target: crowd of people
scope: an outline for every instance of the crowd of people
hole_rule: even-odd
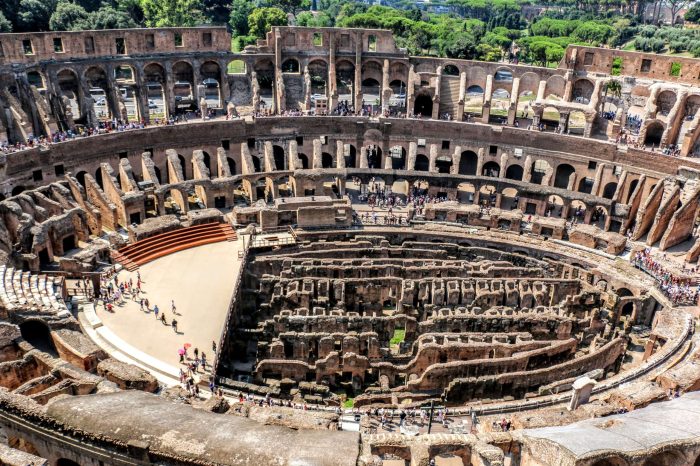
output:
[[[651,250],[648,248],[638,252],[633,256],[632,261],[633,265],[654,277],[659,284],[661,291],[675,304],[680,304],[693,305],[697,303],[700,290],[700,286],[693,286],[687,278],[678,276],[669,271],[658,261],[651,254]]]

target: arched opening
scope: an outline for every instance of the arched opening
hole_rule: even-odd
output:
[[[344,146],[345,166],[349,168],[356,168],[356,151],[355,147],[351,144],[345,144]]]
[[[185,158],[182,154],[178,154],[178,160],[180,164],[182,171],[182,176],[183,176],[185,180],[189,178],[188,177],[187,171],[188,165]],[[172,183],[176,180],[171,180]]]
[[[67,252],[77,248],[76,239],[74,235],[68,235],[62,239],[62,247],[64,254]]]
[[[481,205],[492,207],[496,206],[497,196],[497,192],[495,186],[491,185],[482,185],[479,190],[479,201]]]
[[[422,154],[418,154],[416,157],[415,168],[416,171],[429,171],[429,159],[426,155]]]
[[[406,167],[406,153],[405,149],[401,146],[392,146],[390,150],[392,165],[392,170],[404,170]]]
[[[242,60],[233,60],[227,64],[227,74],[231,75],[240,74],[247,74],[247,68],[246,63]]]
[[[659,93],[657,98],[656,103],[658,110],[657,114],[664,116],[668,116],[676,102],[677,97],[675,92],[668,90],[666,90]]]
[[[621,298],[624,297],[629,297],[633,296],[633,294],[628,288],[622,287],[620,289],[619,287],[616,291],[617,296]]]
[[[202,151],[202,159],[203,163],[209,171],[211,174],[211,158],[209,154],[205,151]]]
[[[467,87],[465,95],[464,111],[467,115],[474,116],[481,116],[483,111],[484,94],[484,90],[481,86],[475,85]]]
[[[664,130],[663,123],[656,121],[650,123],[647,127],[644,142],[644,146],[659,146],[661,142],[662,137]]]
[[[392,94],[390,98],[389,106],[399,109],[405,109],[406,105],[406,91],[407,87],[405,82],[401,80],[394,80],[390,82],[390,87],[392,91]]]
[[[194,74],[192,66],[189,63],[182,61],[173,64],[172,72],[175,82],[173,85],[173,90],[176,112],[179,111],[191,110],[195,107],[194,92]]]
[[[607,458],[596,461],[590,466],[628,466],[629,463],[625,460],[621,458],[615,457],[610,457],[612,458]]]
[[[578,192],[584,193],[586,194],[590,194],[592,193],[592,189],[594,182],[593,178],[587,177],[580,179],[578,186]]]
[[[590,80],[586,79],[580,79],[574,82],[572,93],[572,100],[577,103],[584,104],[589,104],[594,90],[594,84]]]
[[[45,91],[45,82],[43,77],[41,73],[37,71],[27,71],[27,79],[30,86],[34,86],[37,90],[41,92]]]
[[[81,171],[77,173],[76,178],[80,185],[82,185],[84,188],[86,185],[85,177],[87,174],[87,172],[83,171]]]
[[[474,186],[470,183],[460,183],[457,187],[458,195],[458,199],[460,203],[468,204],[472,204],[474,200],[474,195],[476,191]]]
[[[227,157],[227,163],[229,170],[230,174],[233,175],[237,174],[236,165],[236,163],[234,159],[230,157]]]
[[[336,84],[339,102],[347,103],[347,106],[350,107],[354,105],[353,100],[353,92],[355,68],[354,64],[346,60],[341,60],[336,65]]]
[[[118,88],[120,103],[118,110],[121,118],[130,121],[137,121],[141,118],[137,103],[137,92],[135,80],[135,72],[132,66],[128,65],[117,65],[114,70],[114,78]]]
[[[376,111],[380,107],[381,103],[381,87],[379,81],[373,78],[369,78],[362,81],[362,85],[363,101],[365,106],[372,106],[372,111]]]
[[[489,122],[498,124],[502,124],[507,121],[509,106],[510,108],[510,93],[504,89],[499,88],[493,91],[491,98],[491,103],[489,111]]]
[[[298,157],[301,163],[302,169],[308,169],[309,167],[308,157],[306,155],[302,153],[298,153]]]
[[[531,104],[536,98],[536,93],[530,90],[525,90],[519,94],[516,116],[520,126],[526,128],[531,125],[534,115],[534,110]]]
[[[436,166],[438,173],[449,174],[451,171],[452,164],[452,160],[450,156],[446,155],[443,155],[436,158]]]
[[[450,76],[459,76],[460,74],[458,67],[452,64],[447,64],[443,69],[443,74]]]
[[[64,458],[60,458],[56,463],[56,466],[81,466],[76,462],[69,459]]]
[[[506,210],[510,210],[518,208],[518,191],[513,188],[505,188],[501,195],[501,199],[500,208]]]
[[[493,177],[498,177],[500,172],[500,165],[494,161],[490,161],[483,165],[482,172],[482,176]]]
[[[554,131],[559,129],[560,114],[558,110],[554,107],[549,106],[544,108],[541,120],[541,124],[543,125],[545,130],[549,130]]]
[[[274,66],[271,60],[267,59],[264,59],[257,62],[254,67],[259,88],[260,106],[264,109],[273,109],[274,91]]]
[[[107,121],[112,118],[112,114],[110,110],[114,106],[109,89],[109,83],[106,72],[103,69],[96,66],[92,66],[85,71],[85,78],[89,87],[88,91],[92,100],[92,109],[95,113],[96,117],[101,121]]]
[[[567,189],[570,181],[571,176],[575,171],[575,167],[565,163],[558,165],[555,176],[554,186],[558,188]]]
[[[625,203],[628,205],[634,192],[638,185],[639,181],[640,180],[636,179],[631,182],[629,187],[629,191],[627,195]]]
[[[433,105],[432,98],[427,94],[421,94],[416,97],[414,107],[414,115],[423,117],[428,118],[432,118]]]
[[[149,114],[150,118],[158,119],[167,117],[167,101],[165,91],[166,76],[164,68],[160,64],[154,63],[144,66],[144,75],[146,83],[146,89],[148,101]]]
[[[593,224],[602,230],[605,228],[606,221],[607,219],[608,213],[607,209],[603,206],[596,206],[591,216],[591,224]]]
[[[327,83],[328,75],[328,65],[323,60],[315,60],[309,63],[308,67],[311,80],[311,87],[312,101],[316,97],[327,97],[327,93],[328,87]]]
[[[157,180],[159,184],[162,184],[161,170],[157,166],[153,166],[156,177]]]
[[[551,168],[548,162],[540,159],[533,162],[531,170],[531,177],[530,182],[534,184],[543,184],[547,171]]]
[[[476,153],[472,151],[464,151],[461,155],[459,166],[459,174],[472,176],[476,174],[478,163],[478,157]]]
[[[373,145],[369,145],[367,149],[368,165],[370,169],[377,168],[382,168],[382,152],[380,147],[376,145],[372,144]]]
[[[30,319],[23,322],[19,325],[22,338],[32,345],[35,348],[53,355],[57,355],[56,347],[50,333],[50,328],[44,321],[37,319]]]
[[[497,70],[495,74],[494,75],[494,81],[500,83],[512,83],[513,79],[513,77],[512,73],[509,69],[505,69],[504,68]]]
[[[285,60],[282,64],[282,72],[285,73],[290,73],[297,74],[300,72],[300,68],[299,63],[296,59],[292,58],[290,58]]]
[[[203,97],[207,105],[210,109],[223,107],[221,96],[221,70],[217,62],[207,61],[201,65],[200,72],[204,95]]]
[[[263,164],[261,162],[260,158],[257,156],[253,155],[251,158],[254,166],[254,171],[257,173],[261,172]]]
[[[95,173],[95,180],[98,185],[101,189],[104,189],[102,172],[102,168],[100,167],[98,167]]]
[[[570,221],[575,219],[578,223],[584,220],[586,209],[586,205],[582,202],[578,200],[575,200],[571,202],[569,210],[569,216]]]
[[[79,81],[77,76],[72,70],[64,69],[57,74],[58,82],[61,95],[64,105],[64,109],[66,112],[70,112],[70,115],[74,121],[80,120],[82,116],[80,109],[79,92]]]
[[[322,168],[333,168],[334,164],[334,159],[332,155],[328,153],[324,152],[323,154],[322,152]]]
[[[518,180],[518,181],[522,180],[524,172],[523,167],[514,164],[507,167],[505,175],[505,179]]]
[[[275,165],[276,170],[285,170],[287,169],[286,165],[286,161],[284,149],[278,145],[273,145],[273,157]]]
[[[20,194],[26,190],[27,189],[23,186],[16,186],[12,189],[11,194],[11,196],[15,196]]]
[[[551,217],[558,217],[558,218],[562,217],[563,211],[564,201],[560,196],[556,195],[550,195],[547,200],[547,205],[546,216]]]
[[[572,111],[569,115],[567,129],[567,134],[578,135],[583,135],[584,133],[586,121],[585,118],[585,114],[581,111]]]
[[[612,199],[617,189],[617,183],[613,182],[610,182],[605,185],[603,192],[603,197],[607,199]]]

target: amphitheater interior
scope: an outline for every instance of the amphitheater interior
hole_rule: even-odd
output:
[[[557,68],[409,56],[386,30],[274,27],[265,39],[234,54],[226,27],[200,27],[42,33],[0,34],[0,458],[7,465],[242,464],[278,465],[671,466],[700,465],[700,354],[697,337],[700,171],[699,60],[571,45]],[[181,355],[192,343],[208,352],[207,363],[188,376],[192,354]],[[138,312],[142,279],[146,297],[160,304],[163,326],[156,328],[149,303]],[[190,304],[178,313],[163,300],[168,292]],[[613,81],[621,92],[606,92]]]

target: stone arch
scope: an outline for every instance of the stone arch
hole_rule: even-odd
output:
[[[621,457],[611,457],[609,458],[600,459],[594,462],[591,466],[629,466],[629,462]]]
[[[633,294],[629,289],[624,287],[621,287],[616,290],[617,297],[629,297],[633,296]]]
[[[591,194],[594,181],[592,178],[588,177],[583,177],[585,178],[581,178],[579,182],[577,191],[583,193],[587,194]]]
[[[546,175],[547,171],[551,169],[550,163],[543,159],[539,159],[532,162],[530,182],[534,184],[542,184]]]
[[[478,85],[470,85],[466,90],[465,95],[464,112],[475,116],[479,116],[483,113],[484,92],[484,88]]]
[[[508,83],[512,83],[513,79],[513,74],[511,69],[503,67],[498,68],[494,74],[494,82],[503,84]]]
[[[255,72],[259,88],[260,96],[263,102],[268,102],[264,105],[271,105],[273,94],[274,96],[274,63],[269,59],[262,59],[255,62],[253,69]]]
[[[322,168],[334,168],[334,159],[332,155],[328,153],[324,152],[322,154]]]
[[[11,192],[11,196],[15,196],[20,194],[26,190],[26,188],[25,187],[20,185],[20,186],[14,186]]]
[[[372,77],[369,77],[362,80],[361,87],[363,96],[363,100],[365,103],[365,105],[380,105],[381,101],[381,86],[380,82],[376,79]]]
[[[81,171],[76,174],[76,178],[78,182],[78,183],[84,187],[86,182],[85,179],[86,174],[87,176],[87,172],[85,171]]]
[[[278,145],[272,145],[273,153],[273,157],[275,165],[275,170],[285,170],[287,169],[286,165],[286,161],[284,148]]]
[[[61,94],[67,100],[68,106],[67,110],[71,110],[70,111],[74,120],[79,120],[82,116],[80,104],[79,89],[80,86],[77,74],[72,69],[63,69],[57,73],[58,86]]]
[[[457,194],[459,202],[467,204],[473,203],[474,197],[476,190],[474,185],[470,183],[464,182],[457,185]]]
[[[486,86],[487,78],[488,74],[489,74],[485,68],[477,66],[473,67],[468,67],[467,72],[467,86],[470,87],[476,86],[481,87],[483,90]]]
[[[81,466],[76,462],[72,460],[65,458],[61,458],[57,460],[56,465],[57,466]]]
[[[659,93],[656,99],[657,113],[664,116],[668,115],[675,104],[677,99],[677,96],[675,92],[670,90],[664,90]]]
[[[478,166],[478,156],[475,152],[471,151],[464,151],[461,155],[459,167],[459,174],[464,175],[476,175],[476,171]]]
[[[429,171],[429,166],[430,164],[429,159],[426,155],[422,154],[418,154],[416,157],[415,166],[415,170],[418,171]]]
[[[603,197],[607,199],[612,199],[617,189],[618,184],[615,182],[610,182],[605,185],[602,196]]]
[[[682,466],[688,464],[684,456],[680,451],[674,450],[669,450],[665,451],[661,451],[650,457],[645,460],[642,466]]]
[[[38,90],[42,90],[46,88],[46,80],[41,72],[37,70],[32,70],[27,72],[27,80],[30,85],[35,87]]]
[[[517,208],[517,203],[516,198],[518,198],[518,190],[512,187],[508,187],[502,190],[501,197],[501,208],[505,210],[509,210]]]
[[[578,135],[583,135],[584,133],[586,122],[586,118],[584,112],[578,110],[570,111],[567,128],[568,127],[567,133],[571,134]]]
[[[247,74],[247,65],[245,61],[239,59],[235,59],[230,61],[227,65],[227,75],[243,74]]]
[[[166,72],[162,65],[155,63],[149,63],[144,67],[143,71],[146,87],[146,91],[148,100],[149,114],[150,118],[164,118],[167,114],[166,79]]]
[[[593,94],[594,88],[594,84],[590,79],[582,78],[575,81],[573,85],[572,92],[572,101],[583,104],[589,104]]]
[[[226,158],[228,167],[231,174],[232,175],[236,175],[237,173],[235,160],[231,157],[228,157]]]
[[[20,323],[19,325],[22,338],[34,347],[45,352],[56,354],[56,348],[51,335],[51,331],[49,325],[43,320],[36,318],[30,318]]]
[[[301,153],[297,153],[299,154],[297,155],[301,163],[302,169],[308,169],[309,167],[309,163],[308,158],[305,154]]]
[[[99,120],[109,120],[113,117],[109,108],[116,108],[111,95],[109,81],[106,71],[102,68],[98,66],[91,66],[84,71],[84,77],[89,87],[88,91],[92,99],[94,112]]]
[[[300,66],[298,60],[294,58],[289,58],[284,60],[282,64],[282,73],[289,73],[296,74],[300,73]]]
[[[328,96],[328,65],[325,60],[315,59],[308,64],[309,73],[311,78],[311,95],[317,95]]]
[[[482,176],[493,177],[498,177],[500,172],[500,166],[497,162],[493,161],[489,161],[483,165],[482,172]]]
[[[491,104],[489,110],[489,115],[490,119],[497,123],[501,123],[506,122],[510,105],[510,92],[503,88],[498,88],[493,90],[491,97]]]
[[[633,194],[639,183],[639,179],[635,179],[630,182],[628,194],[627,194],[625,202],[626,204],[630,204],[629,203]]]
[[[186,180],[188,177],[187,171],[188,165],[185,157],[181,154],[177,154],[178,160],[180,164],[182,171],[183,178]]]
[[[194,71],[192,66],[189,62],[183,61],[177,61],[172,68],[172,74],[175,81],[172,88],[175,100],[175,105],[176,109],[189,109],[195,106],[194,93],[195,89],[194,78]]]
[[[523,179],[524,171],[523,167],[516,164],[514,164],[507,167],[505,175],[505,178],[508,179],[521,181]]]
[[[432,99],[430,95],[426,93],[421,93],[416,97],[414,105],[414,115],[419,116],[419,115],[424,117],[431,118],[433,110],[433,103]]]
[[[547,201],[547,216],[554,217],[562,217],[563,212],[564,200],[560,196],[552,194],[548,196]]]
[[[99,167],[96,169],[95,176],[95,180],[98,185],[101,189],[104,189],[103,180],[102,169],[103,168]]]
[[[356,159],[356,148],[351,144],[345,144],[344,149],[345,162],[345,166],[349,168],[354,168],[357,166]]]
[[[556,107],[550,106],[546,106],[543,111],[541,120],[547,129],[555,129],[559,127],[560,115],[559,111]]]
[[[353,102],[353,95],[355,67],[353,63],[348,60],[341,60],[336,63],[336,84],[339,101],[348,100],[351,105]]]
[[[684,119],[693,119],[700,108],[700,95],[696,94],[692,94],[687,96],[685,100],[684,107]]]
[[[443,67],[442,72],[444,75],[453,76],[459,76],[460,74],[459,68],[456,65],[452,64],[448,64]]]
[[[565,93],[566,85],[566,80],[563,76],[557,75],[553,75],[547,80],[544,93],[546,100],[562,100]]]
[[[563,163],[558,165],[556,170],[554,183],[554,187],[558,188],[567,189],[571,175],[575,173],[575,169],[571,164]]]
[[[204,98],[209,108],[222,108],[221,89],[222,85],[221,80],[221,69],[218,63],[210,60],[211,61],[205,61],[200,67],[200,75],[204,89]]]
[[[657,120],[655,120],[648,123],[646,130],[644,141],[644,145],[660,146],[661,140],[665,127],[663,123]]]

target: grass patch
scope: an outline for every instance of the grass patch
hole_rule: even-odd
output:
[[[343,408],[353,408],[354,406],[354,398],[347,398],[343,403]]]
[[[390,345],[394,346],[398,346],[400,343],[404,341],[405,337],[405,329],[395,329],[394,334],[390,341]]]

